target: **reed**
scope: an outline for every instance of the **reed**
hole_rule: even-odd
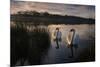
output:
[[[15,66],[19,59],[21,61],[21,59],[25,60],[20,63],[20,66],[23,66],[25,61],[26,60],[27,60],[29,64],[27,65],[40,64],[41,58],[44,52],[45,53],[46,53],[50,45],[50,37],[47,31],[39,31],[39,29],[37,28],[35,28],[35,31],[28,31],[23,25],[19,24],[14,27],[11,27],[11,35],[10,33],[11,37],[11,41],[10,39],[11,43],[11,66]]]

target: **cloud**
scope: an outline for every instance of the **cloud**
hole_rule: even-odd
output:
[[[84,5],[80,5],[68,4],[64,4],[50,3],[37,2],[27,1],[12,1],[11,4],[11,14],[16,13],[19,11],[27,11],[28,9],[28,11],[32,10],[40,12],[48,12],[54,14],[69,15],[78,16],[88,18],[95,18],[95,6]]]

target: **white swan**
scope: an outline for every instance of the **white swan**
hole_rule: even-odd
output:
[[[55,33],[54,31],[54,35],[55,39],[61,40],[62,34],[60,30],[58,29],[60,28],[56,28]]]
[[[75,33],[75,29],[71,29],[68,33],[67,38],[66,36],[66,41],[68,45],[68,46],[72,46],[73,44],[74,37]]]

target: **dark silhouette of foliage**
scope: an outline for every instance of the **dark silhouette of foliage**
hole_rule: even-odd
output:
[[[95,19],[89,18],[84,18],[80,17],[72,16],[65,15],[65,16],[54,14],[49,14],[48,12],[44,12],[40,13],[35,11],[20,11],[16,14],[12,14],[11,17],[11,21],[22,22],[32,22],[34,24],[35,23],[39,24],[42,23],[46,25],[51,24],[95,24]]]
[[[29,64],[26,65],[33,65],[40,64],[41,59],[41,55],[44,56],[42,54],[46,52],[47,52],[48,49],[50,45],[50,38],[48,32],[47,33],[44,29],[43,33],[42,31],[37,31],[40,29],[37,28],[33,31],[35,32],[31,32],[25,29],[22,24],[18,24],[20,25],[16,25],[16,27],[11,27],[11,41],[10,39],[11,43],[11,66],[16,66],[16,64],[19,60],[20,62],[22,58],[23,60],[23,61],[20,65],[20,66],[24,66],[23,65],[25,61],[26,60],[27,60]]]

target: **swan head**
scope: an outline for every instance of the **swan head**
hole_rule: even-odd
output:
[[[75,32],[75,29],[71,28],[73,29],[70,29],[70,32]]]

